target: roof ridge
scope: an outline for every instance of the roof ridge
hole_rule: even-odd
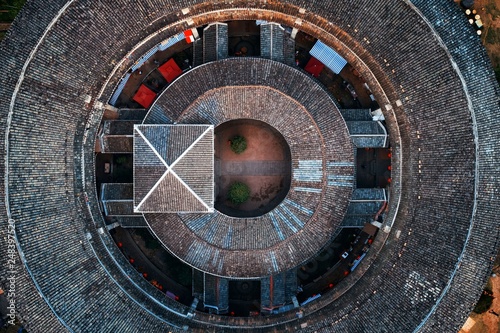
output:
[[[211,125],[212,126],[208,126],[208,127],[191,145],[171,164],[169,168],[172,169],[197,143],[208,133],[209,133],[213,126]]]

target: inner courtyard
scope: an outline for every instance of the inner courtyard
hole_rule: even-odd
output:
[[[291,156],[290,149],[284,137],[275,129],[264,122],[250,119],[239,119],[222,123],[215,128],[215,165],[216,195],[215,208],[225,214],[237,217],[246,217],[262,215],[270,211],[285,198],[290,187],[291,167]],[[245,202],[238,205],[232,204],[228,197],[228,191],[231,185],[236,182],[241,182],[248,185],[250,189],[250,198]],[[231,148],[231,140],[238,135],[246,139],[247,148],[241,153],[235,153]]]

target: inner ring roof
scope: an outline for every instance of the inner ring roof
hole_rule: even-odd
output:
[[[199,269],[216,275],[245,278],[264,276],[284,271],[299,265],[314,255],[328,242],[343,219],[354,184],[353,176],[354,168],[353,146],[345,124],[333,100],[317,83],[300,71],[270,60],[246,58],[232,58],[198,67],[181,77],[160,96],[143,123],[211,124],[215,126],[228,120],[244,118],[256,119],[270,124],[284,136],[290,146],[292,163],[292,179],[291,188],[284,201],[269,213],[253,218],[236,218],[227,216],[217,211],[209,214],[144,214],[152,230],[168,249],[182,260]],[[208,83],[198,90],[191,88],[193,80],[204,80]],[[238,75],[220,75],[233,72]]]

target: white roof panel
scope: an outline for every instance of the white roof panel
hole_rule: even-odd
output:
[[[310,51],[309,53],[315,58],[317,59],[336,74],[339,74],[344,67],[348,62],[338,54],[338,53],[328,46],[324,44],[319,40],[318,40]]]

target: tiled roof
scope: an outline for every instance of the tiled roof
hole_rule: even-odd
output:
[[[134,130],[134,212],[213,212],[213,190],[214,186],[213,173],[214,168],[213,163],[213,126],[203,125],[166,125],[162,126],[150,125],[135,125]]]
[[[103,206],[105,216],[131,216],[135,215],[133,211],[133,183],[105,183],[101,185],[101,199]]]
[[[0,103],[1,136],[6,139],[0,163],[5,172],[0,190],[6,201],[1,205],[0,238],[7,239],[7,221],[16,221],[17,242],[22,255],[17,257],[16,312],[29,332],[85,331],[90,332],[143,331],[182,331],[205,332],[208,328],[230,332],[302,331],[307,332],[458,332],[477,300],[491,269],[499,240],[497,216],[499,205],[500,171],[498,89],[493,70],[477,36],[453,1],[436,0],[336,1],[279,0],[275,1],[131,1],[29,0],[0,45],[0,56],[6,68],[1,78]],[[266,317],[237,318],[196,313],[196,320],[189,320],[185,307],[165,297],[130,266],[107,232],[97,232],[104,225],[95,192],[93,136],[103,114],[97,103],[85,104],[86,94],[92,101],[106,103],[132,63],[167,37],[176,35],[188,26],[237,19],[275,20],[308,32],[336,49],[367,79],[378,100],[385,98],[394,111],[394,119],[387,118],[393,146],[393,159],[403,166],[399,179],[394,174],[391,200],[401,193],[401,200],[388,211],[395,219],[384,234],[379,234],[363,264],[332,291],[304,307],[304,317],[297,320],[295,312]],[[6,245],[0,248],[0,265],[5,273],[8,257]],[[262,76],[281,77],[278,73],[264,72]],[[210,75],[198,84],[218,79]],[[281,80],[292,87],[294,82]]]
[[[203,49],[203,62],[209,62],[219,60],[227,58],[228,54],[228,25],[225,23],[216,22],[218,23],[211,24],[204,28]]]

